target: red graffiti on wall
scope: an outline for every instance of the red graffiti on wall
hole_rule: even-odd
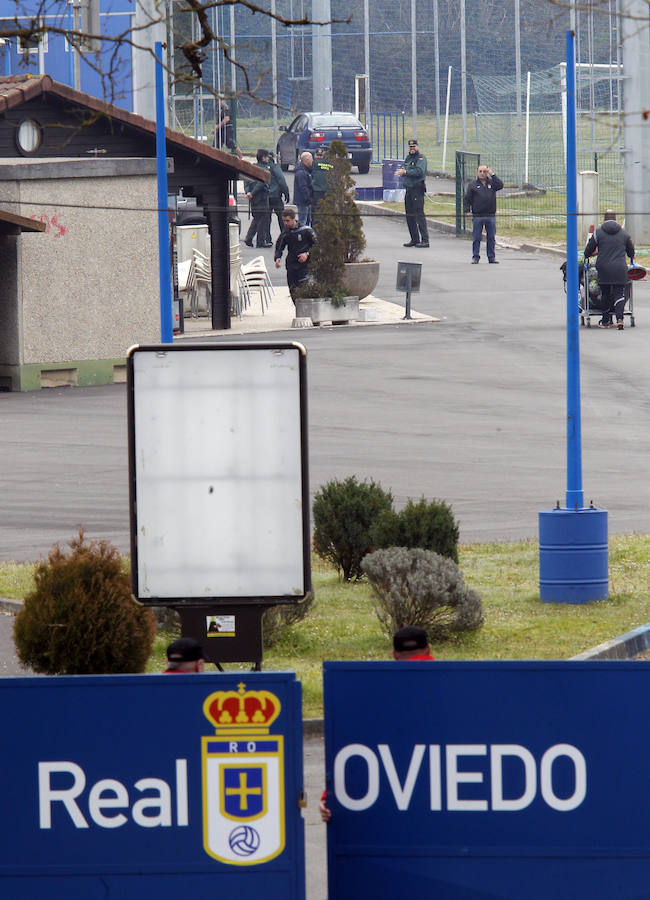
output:
[[[54,238],[59,238],[64,236],[69,232],[69,227],[60,222],[57,214],[50,217],[46,214],[33,214],[30,218],[40,221],[46,225],[45,233],[52,234]]]

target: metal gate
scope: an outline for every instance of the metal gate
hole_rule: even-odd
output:
[[[480,161],[480,154],[471,152],[460,151],[456,151],[455,181],[456,187],[456,235],[467,234],[466,219],[463,203],[464,194],[466,189],[467,183],[475,177]]]

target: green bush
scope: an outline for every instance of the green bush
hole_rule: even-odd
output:
[[[361,559],[374,549],[370,533],[372,525],[380,514],[392,510],[392,494],[382,489],[380,485],[371,480],[359,482],[355,476],[351,476],[343,481],[331,480],[319,490],[315,496],[312,508],[314,527],[314,550],[323,559],[334,565],[343,576],[344,581],[357,580],[362,576]]]
[[[335,140],[330,145],[325,158],[332,165],[327,174],[327,193],[318,203],[313,224],[317,239],[310,253],[309,280],[296,288],[295,297],[300,298],[329,297],[335,306],[343,305],[346,294],[342,282],[345,263],[357,261],[366,244],[361,216],[355,201],[356,196],[354,180],[350,177],[351,165],[346,147],[341,141]]]
[[[423,496],[417,503],[409,499],[405,507],[398,512],[392,510],[382,513],[371,529],[372,542],[376,548],[396,547],[417,548],[429,550],[458,562],[458,545],[459,530],[451,508],[445,501],[435,499],[429,502]]]
[[[268,608],[264,613],[262,621],[263,629],[263,645],[266,650],[272,647],[280,638],[285,630],[305,618],[311,610],[313,603],[313,593],[309,593],[305,599],[295,604],[279,605]]]
[[[121,557],[116,549],[106,541],[86,543],[82,530],[70,543],[71,552],[66,555],[57,543],[50,552],[47,561],[40,561],[35,570],[35,587],[25,598],[24,607],[15,618],[14,637],[18,657],[22,664],[36,672],[52,675],[127,673],[142,673],[152,648],[156,621],[150,609],[138,606],[132,598],[128,573],[124,571]]]
[[[481,596],[466,586],[461,572],[455,562],[431,551],[414,548],[393,547],[376,551],[363,558],[362,569],[367,576],[373,591],[373,605],[383,631],[390,636],[400,628],[409,625],[418,626],[426,630],[430,640],[444,640],[458,632],[476,629],[483,621]]]

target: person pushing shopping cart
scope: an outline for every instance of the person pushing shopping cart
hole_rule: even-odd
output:
[[[590,237],[584,251],[585,261],[596,253],[596,268],[601,295],[601,299],[598,305],[602,310],[602,316],[598,324],[602,328],[612,328],[614,316],[618,330],[623,330],[625,305],[630,295],[628,284],[629,274],[626,256],[630,258],[630,267],[639,269],[642,278],[646,270],[634,265],[635,248],[631,237],[616,220],[616,213],[612,210],[607,210],[604,215],[604,221]]]

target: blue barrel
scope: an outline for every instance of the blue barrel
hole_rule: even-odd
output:
[[[579,604],[608,599],[608,538],[607,511],[593,508],[574,510],[561,508],[538,512],[539,536],[540,596],[541,602]]]
[[[403,164],[403,160],[387,159],[382,159],[382,186],[383,190],[395,190],[404,188],[402,177],[395,174],[396,170],[400,169]]]

